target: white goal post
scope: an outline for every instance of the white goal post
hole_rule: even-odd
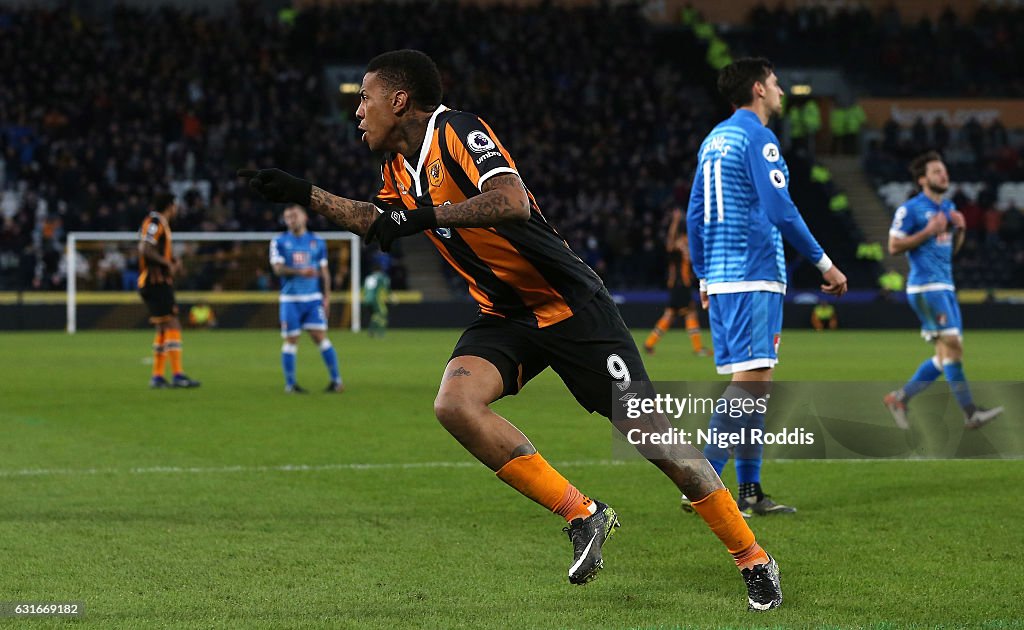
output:
[[[67,295],[67,333],[74,334],[77,328],[77,296],[76,257],[78,245],[84,242],[136,242],[140,239],[137,232],[72,231],[68,233],[66,241]],[[350,278],[351,330],[357,333],[361,328],[360,292],[361,288],[361,238],[352,232],[331,231],[315,233],[326,241],[347,241],[351,244],[350,251],[349,274]],[[173,232],[172,239],[175,244],[201,241],[214,242],[264,241],[268,243],[282,232]]]

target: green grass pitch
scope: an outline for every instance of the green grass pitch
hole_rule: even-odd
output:
[[[583,412],[553,374],[543,374],[520,395],[497,404],[579,488],[616,506],[624,525],[605,548],[606,567],[599,580],[582,588],[569,585],[565,576],[571,553],[560,519],[519,496],[471,458],[434,420],[430,403],[458,331],[392,331],[382,340],[334,331],[348,390],[342,397],[319,393],[328,380],[315,347],[304,338],[299,351],[299,381],[315,393],[295,398],[282,393],[277,333],[268,331],[185,332],[186,369],[204,385],[196,391],[148,391],[149,332],[3,334],[0,346],[0,601],[85,601],[87,616],[77,620],[0,621],[0,626],[323,628],[584,628],[773,627],[1024,627],[1021,568],[1024,463],[1017,461],[841,462],[767,462],[768,490],[801,508],[797,515],[754,520],[755,533],[780,562],[785,596],[783,608],[759,617],[745,611],[745,590],[731,560],[698,518],[680,513],[675,489],[647,462],[609,463],[610,443],[606,420]],[[928,353],[915,332],[785,332],[777,379],[904,380]],[[974,380],[1024,381],[1023,332],[977,331],[967,337],[965,371]],[[672,331],[646,363],[655,380],[713,379],[712,362],[691,356],[685,334]]]

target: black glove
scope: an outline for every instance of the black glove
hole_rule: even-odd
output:
[[[250,187],[262,196],[265,200],[273,202],[294,203],[308,207],[310,203],[312,186],[310,182],[293,176],[277,168],[256,170],[250,169],[241,169],[236,172],[238,177],[247,179]]]
[[[375,240],[379,241],[381,251],[388,253],[394,240],[438,227],[435,207],[420,207],[411,211],[382,203],[375,198],[374,203],[383,211],[371,225],[365,236],[365,243],[370,244]]]

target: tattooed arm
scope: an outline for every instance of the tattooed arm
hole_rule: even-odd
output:
[[[438,227],[486,227],[512,221],[527,221],[530,215],[530,205],[526,190],[518,176],[513,174],[503,174],[492,177],[485,182],[481,194],[463,202],[435,207]],[[378,216],[377,208],[372,203],[356,201],[334,195],[313,185],[310,200],[310,209],[336,224],[357,234],[364,235]]]
[[[488,227],[515,222],[523,223],[529,220],[531,210],[527,192],[518,176],[511,174],[492,177],[485,182],[481,194],[459,203],[413,209],[387,208],[385,213],[378,216],[366,230],[366,243],[378,241],[382,251],[388,252],[396,239],[441,227],[455,227],[459,228]]]
[[[517,175],[509,173],[492,176],[484,183],[481,194],[459,203],[437,206],[435,210],[438,227],[488,227],[510,222],[528,221],[531,212],[529,198],[521,180]]]
[[[359,235],[364,235],[378,215],[377,209],[372,203],[352,200],[335,195],[313,185],[310,198],[310,209],[326,218],[341,227]]]
[[[293,176],[277,168],[266,169],[241,169],[236,172],[238,176],[248,181],[249,187],[261,195],[265,200],[278,203],[292,203],[307,207],[314,212],[322,215],[336,224],[357,234],[364,235],[378,215],[377,209],[372,203],[355,201],[337,196],[315,186],[310,182]]]

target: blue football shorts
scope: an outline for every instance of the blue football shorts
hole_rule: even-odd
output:
[[[784,296],[780,293],[761,291],[720,294],[710,295],[709,317],[717,372],[721,374],[730,374],[760,368],[773,368],[777,363],[781,329]]]
[[[279,309],[282,337],[288,337],[300,334],[301,330],[327,330],[326,316],[321,299],[301,302],[281,302]]]
[[[962,336],[962,322],[960,308],[954,291],[946,290],[907,294],[908,301],[921,322],[921,335],[927,341],[932,341],[941,336]]]

